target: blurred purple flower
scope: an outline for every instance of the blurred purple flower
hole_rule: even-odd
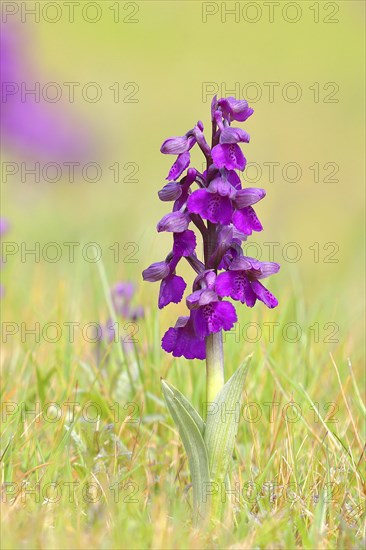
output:
[[[136,291],[134,283],[129,282],[118,282],[112,287],[111,292],[112,303],[118,320],[129,322],[135,322],[144,316],[144,310],[141,305],[133,306],[131,302]],[[99,343],[103,342],[109,344],[113,341],[118,341],[120,338],[125,351],[128,352],[133,350],[133,342],[129,339],[130,335],[122,335],[110,317],[103,326],[100,327],[99,339]]]
[[[1,23],[0,44],[1,68],[0,80],[1,92],[1,115],[0,130],[2,143],[17,153],[21,153],[39,160],[57,162],[82,160],[92,157],[94,148],[90,137],[91,133],[82,121],[75,120],[75,113],[71,111],[69,104],[64,108],[59,101],[51,102],[44,99],[41,92],[42,82],[39,71],[24,59],[31,46],[30,38],[22,33],[22,28],[9,23]]]

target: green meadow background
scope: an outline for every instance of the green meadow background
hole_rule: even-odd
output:
[[[266,188],[267,196],[257,209],[265,231],[250,238],[262,251],[261,259],[279,261],[282,270],[268,284],[280,301],[277,309],[267,311],[260,302],[253,310],[238,306],[241,331],[249,321],[258,323],[263,333],[257,342],[254,330],[245,337],[226,336],[227,372],[231,373],[248,352],[254,351],[253,368],[248,377],[245,399],[263,403],[281,395],[284,402],[294,399],[306,407],[310,432],[302,422],[293,440],[286,431],[278,437],[267,424],[245,426],[239,434],[239,461],[247,478],[261,471],[265,480],[277,476],[278,456],[286,456],[287,440],[297,447],[302,470],[319,468],[330,473],[343,456],[352,456],[353,472],[359,462],[364,424],[360,395],[365,382],[363,360],[364,314],[364,2],[295,2],[302,15],[297,22],[286,21],[295,14],[288,2],[279,2],[271,23],[266,2],[237,2],[161,1],[97,2],[103,14],[99,22],[89,23],[81,17],[81,7],[75,9],[75,21],[70,24],[62,1],[62,16],[59,22],[33,22],[31,17],[16,30],[25,37],[24,59],[41,83],[63,82],[97,83],[103,94],[98,102],[88,102],[76,91],[74,104],[67,101],[66,92],[57,107],[96,143],[88,161],[100,164],[104,176],[95,183],[83,180],[34,183],[32,176],[3,178],[1,215],[9,220],[10,228],[3,240],[26,244],[59,242],[64,254],[56,264],[12,255],[1,272],[5,293],[1,303],[2,322],[26,323],[29,328],[35,323],[104,322],[109,314],[97,264],[83,260],[79,249],[88,242],[99,243],[109,284],[128,279],[137,285],[135,303],[144,305],[146,316],[138,325],[140,382],[127,399],[144,402],[150,439],[143,430],[135,465],[146,472],[143,507],[78,514],[56,507],[50,512],[19,503],[15,515],[8,503],[3,504],[5,522],[15,522],[19,535],[5,527],[5,548],[92,547],[115,548],[287,547],[330,548],[361,544],[362,526],[347,526],[338,509],[318,513],[311,508],[303,529],[295,523],[297,536],[291,534],[286,508],[260,513],[261,529],[247,520],[236,534],[224,529],[210,541],[191,534],[188,524],[189,510],[182,495],[189,480],[184,454],[160,397],[159,378],[165,376],[193,399],[198,408],[204,394],[204,363],[176,360],[159,352],[159,341],[166,329],[186,310],[184,302],[157,313],[158,286],[142,282],[141,271],[152,262],[162,260],[170,249],[170,235],[156,234],[155,225],[168,209],[156,196],[174,158],[159,154],[160,144],[169,136],[182,135],[201,119],[209,132],[212,89],[220,95],[237,95],[246,89],[255,114],[244,124],[252,139],[243,149],[248,162],[260,165],[261,177],[255,180],[255,165],[242,175],[244,184]],[[94,345],[84,340],[79,330],[72,345],[64,334],[59,343],[35,342],[30,335],[23,342],[19,334],[7,338],[2,355],[2,377],[5,400],[64,401],[77,387],[96,399],[115,401],[114,386],[119,366],[103,371],[103,383],[100,387]],[[30,426],[25,436],[11,421],[4,433],[3,450],[15,433],[14,447],[2,472],[2,480],[19,479],[42,462],[52,462],[53,442],[61,432]],[[328,454],[317,456],[313,446],[327,438],[323,423],[311,424],[311,403],[319,403],[325,417],[327,402],[338,403],[337,439],[331,435]],[[352,493],[355,507],[363,500],[362,479],[357,475],[342,481],[342,491]],[[2,162],[36,162],[3,143]],[[55,460],[69,475],[73,467],[65,446]],[[281,329],[290,322],[301,328],[301,339],[295,343],[291,327],[285,339]],[[82,243],[70,264],[64,242]],[[295,182],[292,169],[282,172],[289,162],[300,166],[301,178]],[[121,163],[121,181],[114,183],[111,165]],[[277,323],[273,343],[269,339],[265,323]],[[262,471],[277,448],[273,473]],[[119,242],[120,257],[117,262],[110,247]],[[223,10],[240,7],[239,20]],[[302,96],[291,102],[295,89],[287,84],[295,83]],[[266,163],[277,163],[272,182]],[[130,433],[123,442],[131,451],[134,439]],[[268,242],[279,243],[270,259]],[[146,473],[163,456],[163,466]],[[269,96],[269,83],[275,83],[273,99]],[[121,94],[118,102],[113,94],[117,84]],[[180,467],[185,474],[177,481],[175,474]],[[256,255],[256,250],[248,247],[248,255]],[[192,158],[201,166],[198,152]],[[147,441],[154,443],[146,455]],[[315,162],[320,176],[314,179]],[[191,276],[185,265],[181,272]],[[290,261],[300,252],[299,261]]]

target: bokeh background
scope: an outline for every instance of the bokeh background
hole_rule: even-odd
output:
[[[364,106],[363,1],[279,3],[271,7],[261,2],[197,2],[193,1],[83,2],[75,8],[73,18],[64,3],[38,3],[39,16],[30,14],[33,3],[3,2],[2,36],[3,81],[25,82],[30,89],[38,82],[41,90],[39,103],[29,94],[23,101],[19,93],[7,94],[2,106],[7,115],[2,126],[2,214],[11,225],[4,239],[29,248],[55,241],[62,247],[62,258],[54,263],[17,253],[9,256],[2,272],[5,294],[1,305],[5,321],[33,323],[64,319],[85,322],[101,319],[106,314],[96,264],[82,259],[81,248],[92,241],[100,245],[109,282],[132,280],[138,287],[138,302],[154,310],[159,286],[142,283],[141,272],[149,263],[162,259],[169,250],[170,236],[156,234],[155,224],[166,212],[166,205],[159,202],[156,192],[162,187],[172,159],[158,153],[164,138],[185,133],[200,118],[209,129],[209,105],[213,94],[242,96],[243,89],[256,112],[245,125],[252,138],[244,150],[250,166],[243,179],[267,189],[267,197],[258,209],[265,230],[251,239],[262,247],[262,259],[278,260],[283,269],[270,283],[281,304],[277,310],[265,316],[276,323],[280,311],[293,306],[293,322],[298,321],[298,307],[308,311],[306,332],[312,323],[320,322],[320,339],[333,331],[322,332],[324,323],[336,323],[338,341],[359,358],[363,331],[364,273]],[[97,163],[101,172],[98,182],[87,181],[77,168],[75,182],[70,182],[65,162]],[[35,164],[58,163],[64,175],[55,183],[24,172]],[[182,303],[161,313],[161,331],[186,308]],[[81,243],[71,264],[63,242]],[[44,88],[51,98],[58,89],[62,97],[54,102],[41,98]],[[257,313],[242,309],[243,322],[256,318]],[[266,242],[280,243],[271,259]],[[69,82],[76,83],[74,101],[69,100]],[[270,179],[268,162],[278,163]],[[18,105],[22,122],[12,120]],[[301,172],[297,175],[288,163],[297,163]],[[119,164],[119,182],[111,167]],[[121,251],[117,261],[110,246]],[[9,340],[11,345],[19,345],[18,336]],[[288,261],[300,252],[299,261]],[[271,98],[269,83],[275,83]],[[294,241],[297,247],[285,248]],[[256,248],[247,253],[256,256]]]

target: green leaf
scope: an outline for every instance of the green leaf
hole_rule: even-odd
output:
[[[193,521],[197,523],[207,518],[208,509],[210,504],[205,492],[210,483],[210,479],[207,452],[203,437],[205,426],[203,421],[199,414],[189,402],[179,391],[162,379],[162,390],[169,410],[177,427],[188,457],[190,471],[192,480],[193,494]]]
[[[172,393],[174,397],[179,400],[182,405],[187,411],[190,415],[197,426],[202,436],[204,435],[205,427],[205,423],[198,412],[196,410],[188,400],[178,389],[173,386],[169,384],[164,380],[162,380],[163,392],[165,397],[164,389],[164,385],[167,386]]]
[[[213,485],[214,507],[217,511],[221,510],[223,498],[220,491],[225,490],[225,480],[232,457],[238,426],[240,415],[240,404],[243,387],[251,355],[245,359],[243,364],[225,384],[211,404],[207,416],[204,438],[209,458],[209,468]]]

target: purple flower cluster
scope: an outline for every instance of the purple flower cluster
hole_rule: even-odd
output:
[[[144,316],[144,311],[142,306],[133,306],[131,303],[136,290],[134,284],[130,282],[118,282],[111,288],[111,295],[112,303],[117,319],[121,319],[131,321],[136,321]],[[104,341],[110,344],[111,342],[120,337],[112,318],[109,318],[101,328],[99,336],[99,340]]]
[[[0,84],[1,115],[0,126],[0,133],[3,147],[7,147],[24,157],[29,157],[47,162],[52,161],[64,162],[72,160],[85,160],[96,153],[93,133],[87,128],[84,120],[75,121],[75,114],[71,109],[61,108],[61,103],[47,101],[44,97],[31,94],[24,101],[21,86],[27,83],[38,83],[44,79],[38,72],[37,66],[33,64],[30,55],[33,49],[33,39],[24,29],[25,25],[15,24],[10,21],[1,23],[0,42],[0,55],[1,61]]]
[[[215,96],[211,104],[212,134],[211,146],[206,142],[201,121],[183,136],[166,139],[161,148],[161,153],[178,155],[167,176],[168,183],[159,192],[160,200],[173,202],[172,212],[164,216],[157,225],[158,232],[166,231],[173,233],[173,248],[164,261],[155,263],[143,271],[143,279],[150,282],[161,281],[158,303],[160,309],[171,303],[179,303],[182,299],[187,285],[183,278],[176,274],[177,264],[185,257],[197,274],[193,284],[192,292],[186,299],[190,316],[179,317],[174,327],[169,328],[162,340],[162,348],[176,357],[206,359],[205,340],[210,334],[231,329],[237,320],[235,308],[225,297],[229,297],[252,308],[258,299],[271,309],[277,306],[277,299],[259,281],[279,271],[279,264],[272,262],[262,262],[243,255],[242,244],[253,231],[259,231],[263,228],[252,206],[266,196],[263,189],[242,187],[240,178],[236,171],[244,171],[247,162],[238,143],[248,143],[250,138],[248,132],[230,125],[235,121],[245,122],[254,111],[245,100],[237,100],[233,97],[219,99]],[[190,166],[190,151],[195,144],[201,149],[208,164],[203,174]],[[191,223],[200,231],[203,241],[204,259],[200,260],[196,254],[197,241],[195,233],[189,227]],[[191,190],[194,183],[199,187],[195,190]]]

